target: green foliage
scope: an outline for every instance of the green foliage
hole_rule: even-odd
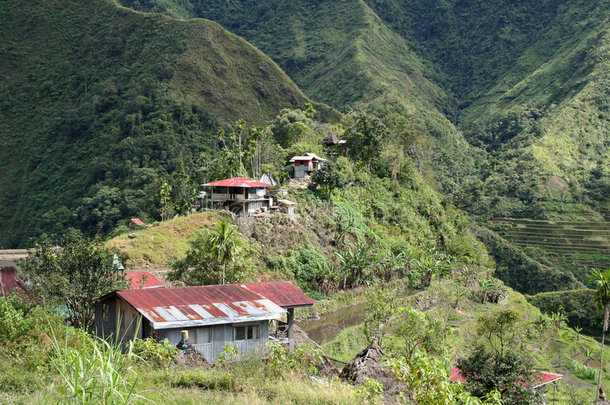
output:
[[[365,334],[368,340],[376,339],[379,346],[383,346],[383,339],[387,331],[388,324],[399,311],[397,304],[397,299],[393,290],[381,284],[377,284],[369,287],[366,293],[366,316],[363,325]]]
[[[357,398],[364,403],[373,404],[377,404],[382,403],[383,397],[383,392],[384,392],[382,383],[372,378],[364,378],[362,385],[357,386],[353,387],[354,392]]]
[[[554,268],[538,262],[532,259],[528,256],[518,247],[511,244],[491,230],[485,229],[478,229],[477,236],[482,240],[489,252],[494,258],[498,265],[495,275],[507,284],[521,292],[533,294],[550,290],[569,289],[575,289],[582,288],[582,284],[570,273],[563,273]]]
[[[238,345],[232,342],[227,342],[224,346],[223,351],[219,354],[218,354],[214,360],[215,364],[219,367],[224,368],[230,368],[239,358],[239,349]]]
[[[93,241],[73,233],[65,235],[59,242],[59,247],[48,237],[41,238],[28,253],[28,257],[20,262],[20,267],[28,282],[30,290],[36,295],[45,306],[57,308],[64,312],[71,325],[89,330],[93,330],[94,314],[94,305],[97,298],[113,290],[125,288],[126,284],[124,279],[112,262],[110,252],[105,248]]]
[[[169,340],[165,339],[163,341],[159,342],[152,338],[148,338],[144,339],[138,339],[133,342],[133,353],[140,359],[144,360],[148,366],[159,367],[167,367],[172,364],[173,360],[177,357],[179,350]]]
[[[128,344],[124,354],[120,345],[113,346],[106,341],[94,339],[81,330],[80,335],[80,347],[72,347],[66,342],[60,342],[56,339],[53,340],[54,357],[51,362],[60,379],[59,396],[55,399],[60,403],[103,404],[127,404],[144,398],[139,394],[137,386],[139,375],[133,364],[135,357],[132,345]]]
[[[199,285],[233,283],[243,282],[251,277],[253,272],[253,265],[250,255],[254,250],[238,232],[238,229],[227,220],[221,220],[213,230],[203,230],[196,238],[189,242],[190,246],[186,253],[186,257],[172,262],[172,270],[168,276],[170,280],[181,281],[188,285]]]
[[[23,310],[19,308],[18,299],[16,296],[11,296],[7,297],[0,297],[0,340],[5,341],[13,341],[24,334],[29,331],[32,326],[31,319],[26,318]]]
[[[563,306],[569,325],[575,328],[580,327],[589,335],[597,336],[600,334],[599,325],[603,325],[603,319],[601,315],[596,312],[593,300],[594,290],[584,289],[579,290],[574,290],[542,293],[527,297],[528,301],[545,313],[550,314],[559,310],[560,306]]]
[[[567,364],[567,368],[579,378],[590,381],[591,382],[595,382],[597,377],[597,370],[589,366],[583,364],[578,361],[574,360],[570,360]]]
[[[255,48],[210,21],[183,22],[157,15],[150,16],[130,11],[109,0],[97,0],[85,3],[69,1],[58,4],[47,0],[35,3],[25,14],[23,0],[11,0],[0,15],[3,25],[2,42],[10,45],[1,49],[0,68],[15,73],[0,84],[1,107],[0,130],[4,135],[0,141],[0,226],[4,231],[0,237],[0,246],[23,247],[30,238],[45,234],[61,234],[70,226],[90,235],[106,235],[122,221],[131,217],[156,218],[159,207],[154,197],[163,181],[171,185],[176,212],[189,211],[189,193],[169,180],[184,165],[191,180],[196,175],[189,170],[211,163],[200,161],[202,154],[215,148],[215,135],[221,125],[243,118],[253,123],[261,123],[273,117],[280,108],[303,105],[307,99],[276,65]],[[32,17],[36,21],[29,34],[23,34]],[[316,105],[317,109],[329,111],[327,107]],[[209,180],[198,178],[197,185]]]
[[[350,112],[344,116],[342,123],[345,129],[344,136],[348,146],[348,154],[357,161],[361,161],[370,166],[372,161],[380,156],[383,144],[389,136],[389,132],[381,120],[374,116],[365,113],[357,112]]]
[[[295,372],[302,373],[306,375],[314,375],[318,373],[317,366],[324,362],[322,351],[309,343],[302,343],[296,346],[293,350],[289,351],[280,344],[271,342],[266,344],[267,356],[267,364],[276,376],[280,377],[288,370]]]
[[[426,353],[437,354],[442,353],[444,349],[445,338],[448,333],[447,328],[443,322],[434,318],[429,314],[407,307],[399,310],[399,322],[395,334],[404,341],[404,356],[408,361],[418,351],[424,350]]]
[[[499,355],[495,355],[478,346],[469,357],[459,360],[457,366],[466,377],[467,381],[465,385],[466,390],[475,396],[482,398],[492,390],[502,390],[502,404],[542,404],[542,400],[531,388],[533,381],[531,373],[531,363],[528,359],[517,352],[510,352]]]
[[[296,278],[303,283],[308,283],[312,281],[320,268],[324,268],[326,264],[326,257],[314,248],[304,248],[296,251],[296,252],[293,270]]]
[[[415,351],[410,359],[402,358],[390,358],[386,361],[388,370],[397,381],[405,383],[407,388],[411,391],[418,404],[432,405],[451,404],[502,404],[504,398],[495,390],[488,393],[483,401],[466,393],[462,384],[456,384],[449,381],[450,375],[446,365],[438,359],[429,356],[423,351]]]
[[[311,179],[313,184],[322,191],[322,195],[328,200],[331,198],[333,190],[342,186],[343,186],[344,182],[341,175],[337,170],[332,162],[326,162],[324,166],[314,172]]]

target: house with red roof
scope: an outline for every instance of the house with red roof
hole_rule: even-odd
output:
[[[95,328],[97,336],[107,339],[117,339],[123,342],[134,339],[152,337],[159,341],[167,338],[174,346],[182,343],[183,332],[187,332],[189,342],[210,361],[214,361],[217,355],[222,353],[226,344],[230,342],[236,345],[242,353],[261,349],[268,341],[278,339],[270,330],[279,323],[285,324],[287,329],[287,338],[279,342],[290,344],[294,319],[294,308],[313,305],[313,301],[291,282],[272,282],[264,283],[211,285],[207,286],[150,288],[115,291],[100,298],[95,306]]]
[[[269,193],[271,185],[254,180],[242,177],[235,177],[204,184],[204,186],[212,188],[209,198],[213,208],[220,209],[225,209],[239,215],[252,215],[261,212],[267,212],[274,203]]]

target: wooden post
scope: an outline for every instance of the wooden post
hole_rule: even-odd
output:
[[[293,340],[294,334],[293,328],[294,320],[294,307],[293,309],[292,307],[287,309],[287,316],[288,330],[289,350],[295,349],[294,348],[294,344]]]

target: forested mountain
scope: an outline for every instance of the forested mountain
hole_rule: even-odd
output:
[[[217,131],[243,118],[250,124],[265,124],[284,107],[302,107],[310,98],[346,112],[352,109],[367,110],[395,126],[388,131],[400,137],[395,162],[403,149],[423,177],[457,206],[469,212],[481,228],[479,233],[498,262],[503,279],[531,293],[518,274],[541,275],[548,281],[557,270],[573,272],[583,282],[584,269],[610,264],[608,221],[610,186],[610,120],[609,1],[430,1],[322,0],[311,1],[193,0],[122,0],[122,8],[115,0],[97,0],[89,2],[39,0],[27,3],[11,0],[0,11],[0,68],[4,75],[0,84],[0,230],[0,246],[23,246],[29,237],[74,227],[91,234],[106,235],[123,217],[157,213],[162,182],[174,183],[174,200],[195,183],[193,168],[207,167],[218,146]],[[316,103],[317,120],[338,116],[334,110]],[[549,281],[544,289],[563,289]],[[283,114],[281,119],[292,121],[295,116]]]
[[[194,163],[212,144],[219,126],[244,118],[252,123],[262,123],[283,108],[301,106],[308,100],[300,90],[271,60],[245,41],[210,21],[177,21],[161,15],[147,15],[123,8],[111,0],[77,1],[29,1],[9,0],[0,9],[0,135],[0,247],[24,246],[29,238],[44,232],[58,232],[74,226],[91,234],[109,231],[121,219],[149,211],[160,179]]]
[[[162,12],[178,18],[207,17],[251,42],[276,61],[309,96],[345,111],[357,107],[382,115],[398,111],[426,136],[434,158],[429,166],[434,171],[437,188],[487,226],[500,233],[491,239],[507,245],[497,257],[501,265],[522,273],[527,263],[575,272],[582,280],[585,268],[610,265],[608,213],[610,189],[610,93],[609,26],[610,4],[607,0],[585,1],[474,1],[452,0],[437,2],[418,0],[408,2],[365,0],[323,1],[280,1],[122,0],[124,5],[145,11]],[[513,260],[506,260],[506,249],[511,249]],[[514,281],[515,274],[505,274],[505,280]]]

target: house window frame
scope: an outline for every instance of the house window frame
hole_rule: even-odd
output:
[[[249,341],[260,340],[261,332],[261,327],[260,323],[251,323],[247,324],[234,324],[232,330],[232,335],[233,341]],[[237,329],[242,329],[240,328],[244,328],[244,339],[237,339],[236,334],[237,336]],[[248,334],[249,328],[252,328],[252,337],[248,339]]]

